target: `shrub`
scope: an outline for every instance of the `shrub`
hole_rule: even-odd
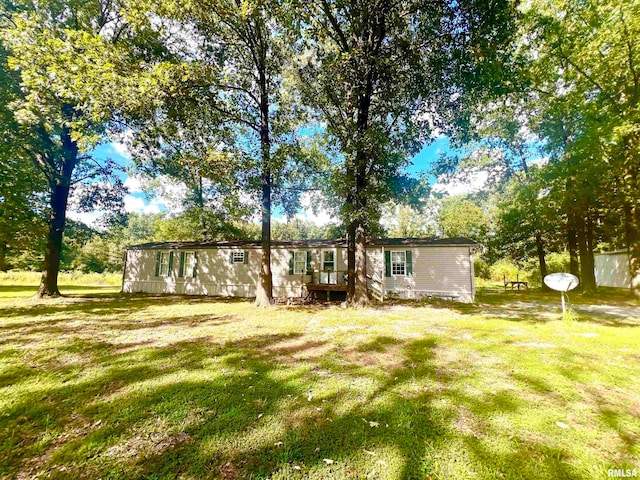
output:
[[[490,267],[490,279],[496,282],[502,283],[506,275],[506,281],[512,281],[518,278],[521,281],[529,281],[528,271],[521,269],[519,265],[512,261],[507,259],[501,259]]]
[[[490,268],[486,261],[478,256],[474,258],[474,271],[475,277],[484,279],[486,280],[490,278]]]
[[[546,260],[547,270],[548,274],[559,272],[569,272],[570,266],[570,260],[568,252],[556,253],[558,252],[553,252],[546,255],[545,260]],[[527,270],[529,278],[532,284],[538,285],[542,285],[542,281],[540,273],[538,260],[536,258],[532,258],[527,263]]]

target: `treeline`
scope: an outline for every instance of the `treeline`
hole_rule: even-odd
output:
[[[631,278],[640,279],[640,118],[638,104],[640,97],[640,4],[631,0],[578,2],[559,0],[529,2],[521,11],[518,36],[519,61],[514,90],[487,104],[474,114],[473,129],[477,138],[473,154],[452,158],[440,158],[435,172],[450,180],[488,173],[487,188],[470,199],[489,216],[491,225],[482,241],[489,247],[487,258],[491,262],[506,256],[521,261],[536,258],[541,279],[548,273],[547,257],[550,252],[567,252],[569,259],[568,270],[580,277],[582,286],[587,291],[595,289],[594,251],[623,248],[629,248]],[[633,290],[640,295],[640,282],[636,279]]]
[[[121,273],[123,266],[123,254],[126,247],[142,243],[193,239],[193,232],[197,230],[199,220],[189,213],[175,216],[164,214],[141,214],[131,213],[121,217],[104,228],[97,230],[77,221],[68,220],[65,232],[65,241],[62,249],[60,267],[61,271],[77,271],[85,273]],[[15,270],[41,271],[46,250],[46,230],[41,223],[39,230],[33,231],[29,242],[4,248],[0,271]],[[320,226],[307,220],[295,218],[285,222],[275,221],[272,226],[272,239],[277,240],[285,240],[339,238],[345,229],[335,224]],[[232,221],[220,228],[209,240],[260,240],[260,228],[258,224],[245,221]]]

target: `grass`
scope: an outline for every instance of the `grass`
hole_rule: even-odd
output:
[[[7,478],[314,478],[480,478],[606,478],[608,468],[640,469],[640,312],[638,302],[619,293],[609,298],[571,298],[580,321],[562,321],[558,297],[533,291],[522,293],[485,292],[474,305],[398,303],[375,310],[350,311],[336,306],[284,306],[258,311],[247,301],[204,298],[125,296],[98,287],[46,303],[30,298],[34,287],[0,287],[0,476]]]
[[[87,288],[87,286],[120,286],[122,282],[122,273],[84,273],[76,271],[70,271],[68,272],[60,272],[58,278],[61,285]],[[0,286],[30,286],[38,284],[42,275],[41,272],[27,271],[14,271],[0,272]]]

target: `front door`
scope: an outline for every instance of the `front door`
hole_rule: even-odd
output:
[[[335,284],[337,283],[336,260],[335,250],[322,250],[322,271],[320,276],[321,280],[320,283]]]

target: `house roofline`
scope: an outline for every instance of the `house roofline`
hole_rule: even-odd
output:
[[[627,254],[629,253],[629,249],[628,248],[624,248],[622,249],[614,250],[612,251],[595,253],[595,255],[612,255],[623,254]]]
[[[128,246],[125,250],[143,250],[166,249],[172,250],[189,249],[242,248],[262,248],[261,240],[235,240],[233,241],[185,241],[151,242]],[[453,238],[391,238],[373,239],[367,242],[367,247],[383,246],[388,247],[431,246],[435,247],[444,246],[458,246],[479,247],[479,244],[467,238],[461,237]],[[341,247],[346,248],[347,244],[345,239],[308,239],[310,240],[271,241],[271,248],[284,248],[289,247],[306,248],[323,247],[327,248],[334,247]]]

